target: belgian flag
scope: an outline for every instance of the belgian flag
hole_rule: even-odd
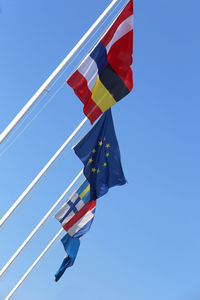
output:
[[[133,82],[131,64],[132,66],[133,40],[133,1],[130,0],[114,22],[95,47],[86,57],[75,72],[71,76],[66,82],[73,88],[76,95],[77,95],[84,105],[84,112],[92,124],[102,113],[103,113],[129,93],[133,88]]]

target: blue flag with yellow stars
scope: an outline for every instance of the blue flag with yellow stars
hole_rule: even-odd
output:
[[[112,116],[110,108],[109,110],[105,112],[98,122],[95,125],[86,135],[74,148],[75,154],[80,158],[84,165],[84,174],[90,184],[91,189],[90,196],[90,200],[95,200],[107,193],[109,188],[118,185],[122,185],[126,183],[121,164],[120,154],[119,147],[116,136]]]

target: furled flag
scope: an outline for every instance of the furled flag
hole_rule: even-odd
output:
[[[57,282],[63,274],[67,268],[72,266],[73,265],[77,255],[77,253],[79,249],[80,244],[80,240],[81,239],[72,237],[68,234],[66,234],[61,240],[61,241],[63,244],[64,248],[67,253],[67,254],[62,263],[59,269],[55,275],[55,281]]]
[[[83,61],[78,68],[66,82],[73,88],[76,95],[77,95],[84,105],[84,112],[92,124],[100,115],[129,93],[133,89],[132,69],[131,71],[133,46],[133,0],[130,0],[114,22],[100,40],[96,46]]]
[[[103,115],[94,126],[74,148],[76,155],[80,158],[84,165],[84,174],[90,184],[90,199],[96,199],[102,196],[107,192],[109,188],[118,185],[122,185],[126,183],[121,164],[120,153],[118,144],[115,132],[112,118],[111,109],[110,109],[103,114]]]
[[[55,217],[61,224],[63,228],[68,232],[61,240],[67,254],[66,258],[63,261],[58,271],[55,275],[55,281],[58,281],[59,279],[68,267],[72,266],[75,260],[80,244],[80,240],[81,236],[85,234],[89,230],[91,225],[93,221],[96,205],[96,200],[90,200],[90,186],[89,181],[85,180],[76,192],[74,192],[68,200],[60,209],[56,214]]]

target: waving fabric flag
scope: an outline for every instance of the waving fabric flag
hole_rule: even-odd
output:
[[[73,88],[76,95],[77,95],[84,105],[84,112],[92,124],[103,112],[104,112],[125,96],[132,90],[133,86],[132,72],[131,67],[132,63],[133,41],[133,1],[131,0],[119,15],[115,21],[101,39],[97,45],[82,62],[78,68],[66,82]]]
[[[77,255],[77,253],[79,249],[80,243],[80,239],[71,237],[69,234],[66,234],[61,240],[61,241],[63,244],[64,248],[67,253],[67,254],[62,263],[59,269],[55,275],[55,281],[57,282],[63,274],[67,268],[72,266],[73,265]]]
[[[88,133],[74,148],[76,155],[80,158],[84,165],[84,174],[90,184],[90,199],[97,199],[107,193],[108,189],[114,186],[118,185],[122,185],[126,183],[126,179],[125,179],[121,164],[120,153],[118,144],[115,132],[112,118],[111,109],[107,110],[100,119]]]
[[[67,254],[66,258],[62,262],[61,266],[55,276],[55,279],[57,282],[67,268],[73,265],[80,245],[80,240],[81,236],[85,234],[89,230],[94,218],[94,216],[96,205],[96,200],[90,200],[90,186],[89,181],[85,180],[78,190],[72,194],[72,195],[56,214],[55,217],[61,224],[67,233],[61,240]]]

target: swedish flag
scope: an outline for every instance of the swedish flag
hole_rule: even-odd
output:
[[[75,146],[74,150],[77,156],[80,158],[84,165],[84,174],[90,184],[90,200],[98,199],[99,198],[108,192],[108,189],[114,186],[118,185],[122,185],[126,183],[126,179],[125,179],[121,164],[120,154],[119,147],[116,136],[112,116],[110,108],[108,111],[106,111],[100,119],[84,138]]]

